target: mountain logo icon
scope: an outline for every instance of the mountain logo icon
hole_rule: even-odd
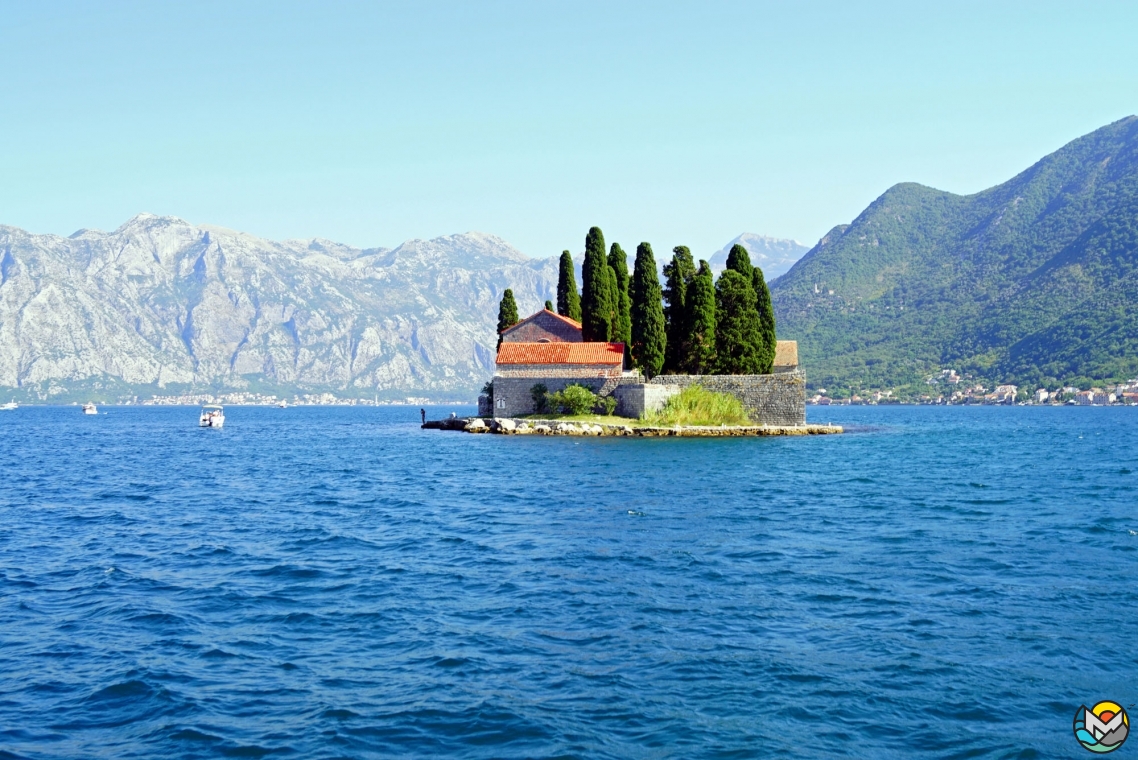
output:
[[[1092,752],[1103,754],[1111,752],[1121,747],[1127,739],[1129,731],[1129,719],[1126,711],[1119,703],[1110,701],[1100,701],[1090,708],[1082,705],[1076,712],[1073,724],[1075,737],[1082,747]]]

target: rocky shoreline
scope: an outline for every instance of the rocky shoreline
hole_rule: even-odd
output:
[[[768,426],[761,425],[747,426],[691,426],[653,427],[594,423],[560,420],[526,419],[487,419],[474,417],[470,418],[453,418],[426,422],[420,426],[424,429],[433,429],[506,435],[622,436],[627,437],[740,437],[818,435],[843,433],[843,427],[834,425]]]

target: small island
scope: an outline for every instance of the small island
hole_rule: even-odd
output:
[[[828,434],[843,432],[841,427],[806,423],[806,378],[798,363],[796,341],[777,341],[771,296],[760,267],[752,266],[745,247],[734,245],[717,282],[706,260],[696,267],[688,248],[679,245],[663,269],[666,282],[662,289],[650,244],[639,244],[631,277],[625,253],[616,242],[606,256],[602,231],[595,227],[587,234],[582,293],[578,294],[571,254],[566,250],[561,257],[555,312],[552,304],[522,320],[511,289],[505,289],[499,307],[496,372],[479,397],[478,417],[425,422],[423,428],[507,434],[713,437]]]

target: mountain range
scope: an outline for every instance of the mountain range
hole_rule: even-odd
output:
[[[404,243],[395,248],[360,249],[326,240],[276,241],[171,217],[140,214],[112,232],[81,230],[66,238],[0,226],[0,384],[26,398],[61,399],[96,392],[94,398],[187,390],[331,391],[341,396],[471,398],[493,370],[497,303],[506,287],[512,288],[521,314],[533,313],[556,293],[557,257],[531,259],[495,236],[475,232]],[[1050,386],[1135,377],[1138,370],[1138,119],[1132,115],[1075,140],[1001,185],[965,197],[913,183],[895,184],[851,222],[835,227],[807,252],[797,242],[744,233],[708,259],[719,268],[735,242],[745,245],[771,281],[780,337],[796,340],[811,386],[850,388],[922,387],[926,377],[945,367],[988,381]]]
[[[769,282],[783,275],[811,249],[807,246],[793,239],[782,239],[748,233],[744,233],[731,241],[707,260],[716,276],[725,268],[728,255],[734,244],[741,244],[749,252],[752,264],[762,268],[765,278]]]
[[[472,398],[493,371],[498,303],[505,288],[512,288],[521,314],[530,314],[556,298],[557,258],[531,259],[495,236],[475,232],[404,243],[395,248],[359,249],[322,239],[278,242],[210,225],[196,225],[174,217],[140,214],[112,232],[80,230],[69,237],[36,234],[0,225],[0,384],[30,399],[119,398],[132,395],[169,394],[190,390],[330,391],[340,396],[401,398],[409,395],[439,399]]]
[[[393,249],[358,249],[324,240],[274,242],[222,228],[192,224],[177,218],[140,214],[111,233],[82,229],[69,237],[34,235],[12,227],[0,227],[0,385],[33,391],[41,398],[63,397],[78,390],[142,390],[299,388],[340,391],[352,395],[467,397],[492,373],[497,303],[505,287],[514,287],[521,310],[536,311],[546,298],[556,297],[556,261],[530,259],[494,236],[474,233],[407,242]]]
[[[1073,141],[1006,182],[973,195],[961,196],[913,183],[895,184],[851,222],[834,228],[771,287],[781,336],[796,338],[812,386],[858,388],[921,386],[926,375],[944,367],[995,382],[1010,382],[1030,386],[1128,379],[1138,375],[1138,148],[1138,117],[1130,116]]]

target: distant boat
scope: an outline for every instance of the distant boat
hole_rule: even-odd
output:
[[[5,411],[9,411],[18,409],[18,403],[12,400],[4,404],[0,405],[0,410]]]
[[[97,415],[98,411],[96,405],[91,402],[83,404],[82,408],[85,415]]]
[[[225,420],[223,407],[219,405],[204,405],[201,410],[199,421],[199,426],[203,427],[222,428]]]
[[[276,405],[280,408],[287,408],[288,405],[287,400],[282,400]]]

